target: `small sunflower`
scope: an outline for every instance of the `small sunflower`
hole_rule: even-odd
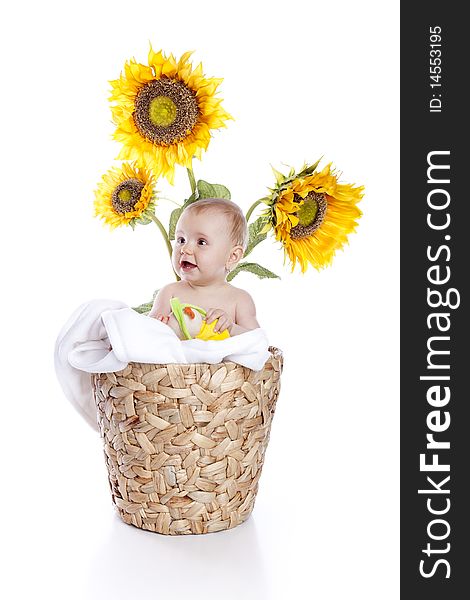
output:
[[[268,223],[265,229],[273,228],[276,239],[282,243],[286,256],[290,259],[293,271],[298,261],[303,274],[306,270],[309,263],[318,270],[330,264],[337,250],[343,247],[347,242],[347,236],[354,231],[362,213],[356,205],[362,199],[364,187],[338,183],[338,177],[329,164],[322,171],[316,172],[319,161],[313,165],[305,168],[298,174],[292,169],[287,177],[275,171],[277,183],[270,197],[263,200],[269,207],[263,214]]]
[[[154,212],[154,185],[155,179],[152,173],[146,168],[135,164],[124,163],[120,168],[114,167],[102,176],[102,180],[95,191],[95,216],[101,217],[112,229],[122,225],[130,225],[134,227],[136,223],[148,224]]]
[[[119,79],[111,81],[112,90],[110,98],[113,117],[116,127],[114,138],[123,144],[119,159],[146,159],[158,177],[164,175],[173,184],[175,163],[190,168],[192,157],[201,158],[202,151],[207,149],[211,135],[211,130],[225,127],[225,121],[232,118],[220,105],[222,99],[214,97],[222,79],[204,77],[201,63],[194,71],[188,60],[193,52],[187,52],[177,62],[173,55],[167,57],[160,51],[156,53],[150,48],[147,66],[132,59],[127,62]]]

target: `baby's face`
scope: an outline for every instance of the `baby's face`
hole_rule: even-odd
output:
[[[191,211],[183,213],[177,224],[172,260],[175,271],[183,280],[197,284],[207,284],[225,280],[226,272],[225,268],[233,247],[228,220],[224,215],[215,210],[196,214]]]

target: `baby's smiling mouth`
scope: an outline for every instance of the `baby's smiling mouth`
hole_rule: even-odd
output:
[[[184,270],[182,271],[188,272],[192,270],[197,268],[197,265],[189,261],[185,260],[181,260],[180,263],[180,267]]]

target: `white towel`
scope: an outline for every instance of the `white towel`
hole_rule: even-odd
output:
[[[94,300],[80,306],[72,315],[60,332],[55,345],[55,365],[57,376],[66,396],[92,427],[98,429],[96,421],[96,409],[92,393],[90,373],[114,372],[124,369],[129,362],[155,363],[159,364],[174,363],[218,363],[224,360],[229,360],[257,371],[262,369],[269,356],[267,336],[260,328],[219,341],[205,341],[197,339],[180,341],[171,328],[157,320],[138,313],[121,302],[109,300]]]

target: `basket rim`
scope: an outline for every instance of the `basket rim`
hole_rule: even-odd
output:
[[[236,367],[249,368],[239,364],[233,361],[223,361],[219,363],[205,363],[201,362],[197,363],[146,363],[139,361],[130,361],[127,365],[135,364],[133,365],[144,364],[165,367],[169,365],[173,365],[185,367],[190,366],[213,366],[214,364],[219,365],[235,365]],[[274,346],[269,346],[268,349],[271,355],[266,362],[268,362],[274,359],[279,360],[283,358],[283,354],[281,350]],[[119,371],[115,371],[116,373],[121,372]]]

